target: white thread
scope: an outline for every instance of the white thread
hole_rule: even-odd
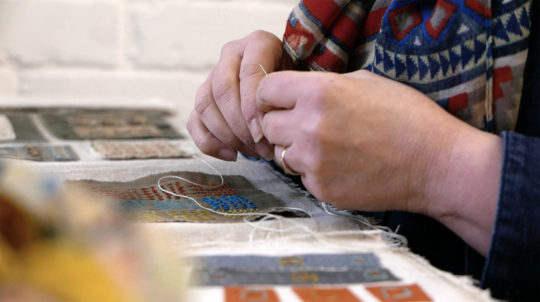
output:
[[[408,240],[404,236],[397,234],[399,227],[399,225],[395,231],[392,231],[389,227],[385,226],[374,225],[369,222],[367,218],[358,215],[354,215],[347,212],[341,211],[340,212],[334,211],[328,208],[329,204],[325,202],[321,202],[321,206],[326,213],[330,215],[337,216],[341,216],[350,218],[374,230],[382,231],[382,235],[383,239],[389,246],[394,247],[406,247],[408,244]]]
[[[264,68],[261,64],[258,64],[258,65],[265,75],[266,76],[268,76],[268,74]]]

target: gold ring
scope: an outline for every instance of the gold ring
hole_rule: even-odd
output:
[[[281,154],[280,161],[281,166],[285,173],[291,175],[300,175],[300,174],[289,168],[285,161],[285,156],[287,149],[284,148]]]

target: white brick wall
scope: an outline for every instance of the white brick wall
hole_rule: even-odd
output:
[[[257,29],[267,30],[281,37],[288,14],[298,0],[0,0],[0,97],[9,96],[56,97],[104,98],[113,97],[131,98],[135,101],[150,97],[158,97],[178,102],[181,108],[190,108],[197,88],[219,57],[221,45],[230,40],[239,38]]]

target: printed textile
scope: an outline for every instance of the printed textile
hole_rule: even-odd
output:
[[[71,147],[61,145],[63,146],[20,146],[0,147],[0,158],[5,158],[25,160],[40,161],[75,161],[79,159],[77,155]]]
[[[321,284],[343,284],[394,281],[398,280],[392,273],[381,265],[377,257],[373,253],[365,254],[314,254],[277,257],[248,255],[236,256],[213,256],[197,257],[193,259],[194,267],[194,274],[197,278],[199,285],[210,286],[237,285],[283,285],[294,284],[298,285]]]
[[[230,221],[241,221],[245,216],[226,216],[211,212],[202,208],[191,200],[185,197],[173,196],[162,191],[158,186],[158,181],[162,176],[175,175],[206,187],[200,186],[174,178],[164,179],[161,183],[162,187],[175,193],[191,197],[203,206],[225,214],[256,213],[270,211],[274,208],[283,206],[283,202],[274,196],[257,189],[243,176],[224,176],[224,184],[220,187],[220,179],[216,176],[194,172],[174,172],[176,173],[152,175],[129,182],[108,182],[86,181],[82,183],[101,195],[119,200],[118,207],[121,213],[132,216],[136,219],[148,222],[161,222],[172,221],[216,223]]]
[[[189,154],[170,142],[164,141],[147,141],[143,142],[121,141],[95,141],[92,145],[93,149],[107,159],[138,159],[161,158],[183,158],[190,157],[190,154]]]
[[[180,134],[177,133],[166,120],[166,115],[158,111],[118,111],[110,110],[104,111],[95,110],[93,111],[70,111],[55,113],[46,113],[40,114],[40,118],[48,129],[57,137],[61,139],[78,140],[101,139],[131,139],[154,138],[181,138]]]
[[[414,87],[427,95],[449,112],[476,127],[495,132],[514,129],[518,114],[530,27],[530,14],[531,0],[464,0],[439,0],[435,1],[419,0],[394,1],[388,0],[304,0],[290,13],[284,37],[284,48],[296,64],[310,69],[343,72],[365,69]]]

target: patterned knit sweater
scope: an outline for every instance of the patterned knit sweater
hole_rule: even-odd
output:
[[[314,70],[344,72],[365,69],[406,84],[420,90],[452,114],[476,127],[498,133],[505,130],[514,130],[519,107],[529,34],[531,0],[335,0],[302,0],[290,13],[284,38],[284,48],[296,64]]]

